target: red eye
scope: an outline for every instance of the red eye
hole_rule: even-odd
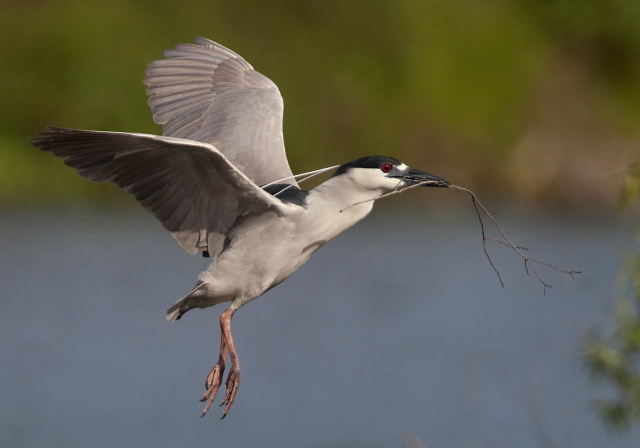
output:
[[[386,173],[390,172],[393,168],[394,167],[390,164],[386,163],[380,166],[381,172],[382,170],[385,174]]]

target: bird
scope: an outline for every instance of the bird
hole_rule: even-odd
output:
[[[310,190],[301,189],[288,163],[283,138],[283,99],[276,84],[256,70],[240,55],[213,41],[198,36],[193,44],[184,43],[162,53],[165,58],[149,63],[144,80],[154,121],[164,127],[162,135],[49,127],[31,140],[31,145],[60,158],[81,176],[95,182],[109,181],[121,188],[154,215],[188,253],[211,257],[212,261],[199,276],[194,288],[166,311],[166,320],[177,321],[189,310],[231,302],[219,318],[221,333],[218,359],[206,378],[202,417],[207,413],[222,386],[228,353],[231,364],[225,384],[222,419],[228,414],[239,390],[241,368],[231,330],[231,320],[237,310],[287,279],[320,247],[368,215],[375,199],[413,186],[450,187],[448,180],[410,167],[393,157],[375,155],[362,157],[335,167],[331,177]]]

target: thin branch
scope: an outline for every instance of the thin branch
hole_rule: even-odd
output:
[[[487,237],[486,240],[489,241],[497,243],[503,245],[507,247],[511,247],[508,244],[498,239]],[[529,250],[529,248],[521,246],[517,246],[518,249],[523,250]]]
[[[351,204],[344,208],[339,211],[341,213],[350,208],[354,206],[359,205],[363,203],[374,201],[393,195],[401,193],[411,188],[419,186],[423,186],[427,184],[436,183],[433,181],[426,181],[403,188],[399,188],[403,185],[404,178],[401,178],[391,192],[382,195],[377,197],[364,200]],[[437,182],[439,184],[443,182]]]
[[[498,279],[504,289],[504,284],[501,277],[500,273],[493,263],[492,259],[491,259],[486,247],[487,238],[485,233],[483,220],[482,220],[480,212],[478,206],[479,205],[474,194],[470,192],[471,194],[473,204],[480,223],[482,238],[482,242],[483,250],[488,261],[493,270],[496,272]],[[480,204],[480,205],[486,213],[486,209]]]
[[[495,219],[480,202],[472,191],[462,187],[451,185],[451,188],[466,192],[470,194],[475,208],[481,223],[483,242],[483,248],[492,267],[496,270],[486,250],[486,241],[488,240],[485,235],[478,207],[479,206],[482,210],[491,220],[506,242],[500,242],[512,249],[524,260],[525,270],[529,276],[529,269],[532,271],[543,286],[543,294],[546,294],[546,289],[553,287],[544,281],[534,266],[535,263],[549,267],[555,270],[569,275],[575,280],[575,274],[581,273],[579,271],[562,269],[550,263],[524,255],[522,251],[526,249],[514,245],[502,229]],[[502,285],[504,285],[498,272],[498,277]]]
[[[478,199],[475,193],[465,188],[439,181],[426,181],[402,188],[401,189],[402,179],[393,191],[374,198],[357,202],[339,211],[342,212],[351,207],[364,203],[380,199],[403,192],[414,187],[429,185],[452,188],[456,190],[468,193],[471,197],[476,212],[480,223],[483,243],[483,250],[491,267],[495,271],[502,286],[505,287],[500,273],[494,264],[487,250],[486,243],[488,241],[496,242],[512,249],[523,259],[526,273],[530,276],[530,271],[534,273],[539,282],[543,285],[543,294],[546,294],[546,289],[553,287],[544,281],[539,273],[536,269],[535,264],[546,266],[562,273],[570,275],[572,279],[575,279],[575,275],[580,273],[581,271],[562,269],[550,263],[534,258],[526,256],[523,252],[529,249],[521,246],[516,246],[509,238],[495,219],[488,211]],[[485,231],[484,225],[480,210],[490,219],[498,230],[504,241],[497,239],[487,237]]]

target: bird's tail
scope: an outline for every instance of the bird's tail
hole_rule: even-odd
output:
[[[187,310],[181,308],[183,304],[183,298],[167,310],[165,318],[170,322],[172,322],[176,320],[179,320],[181,317]]]
[[[166,311],[166,319],[170,322],[181,319],[182,315],[191,309],[196,307],[203,308],[202,303],[202,299],[207,295],[207,287],[201,280],[190,293],[180,299]]]

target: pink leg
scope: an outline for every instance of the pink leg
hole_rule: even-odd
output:
[[[235,310],[227,309],[221,316],[221,327],[228,349],[232,365],[227,378],[226,385],[226,393],[221,405],[227,405],[223,412],[222,418],[224,418],[227,414],[235,400],[236,395],[240,384],[240,365],[231,332],[230,323]]]
[[[219,359],[217,363],[208,375],[206,379],[205,387],[207,390],[204,395],[199,401],[209,401],[205,407],[201,416],[202,418],[206,414],[215,399],[217,393],[221,384],[225,368],[227,345],[224,333],[222,330],[221,335]],[[221,320],[221,327],[222,325],[222,318]]]
[[[231,333],[230,325],[231,319],[235,311],[228,309],[220,315],[221,339],[219,361],[213,368],[207,377],[206,384],[207,391],[200,401],[208,401],[204,409],[201,418],[205,415],[210,408],[220,387],[225,368],[226,352],[228,350],[231,358],[232,366],[227,378],[226,385],[226,393],[221,405],[227,405],[223,413],[222,419],[226,416],[234,401],[240,382],[240,366],[238,358]]]

